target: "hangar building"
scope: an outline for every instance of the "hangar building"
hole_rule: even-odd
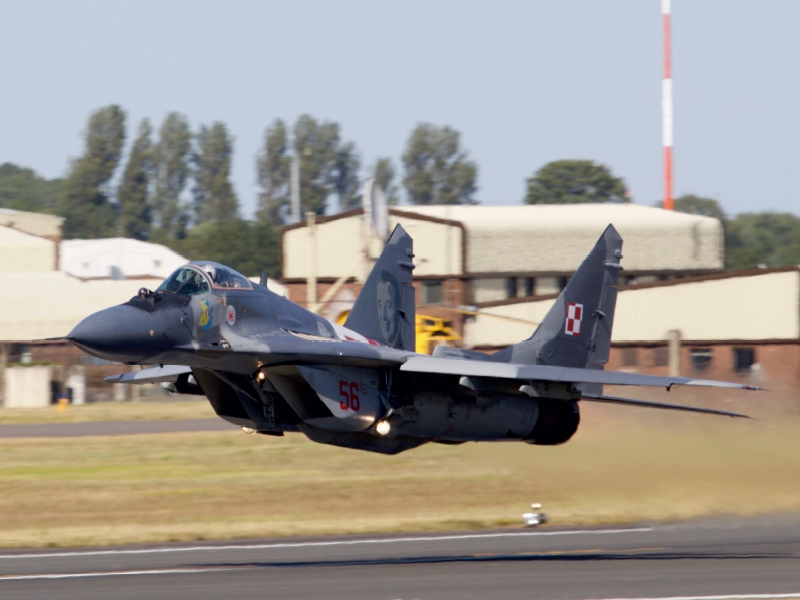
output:
[[[614,319],[611,356],[607,368],[665,375],[670,371],[685,376],[759,383],[759,379],[774,382],[795,390],[800,383],[800,267],[788,267],[712,274],[664,281],[620,286]],[[552,305],[557,294],[536,298],[519,298],[481,304],[477,316],[466,326],[465,343],[490,353],[529,337]],[[670,356],[671,344],[678,352]],[[776,383],[768,383],[767,387],[774,388]]]
[[[0,208],[0,272],[33,272],[52,271],[58,269],[58,250],[64,218],[58,216]]]
[[[608,204],[491,206],[407,206],[389,209],[390,229],[399,223],[414,237],[418,305],[456,307],[523,297],[535,297],[560,291],[609,223],[613,223],[624,239],[626,282],[653,282],[667,279],[720,272],[724,267],[724,238],[722,224],[716,219],[633,204]],[[309,229],[306,222],[284,227],[281,234],[282,276],[292,300],[303,304],[307,294],[307,277],[316,275],[318,298],[340,277],[354,284],[362,280],[379,252],[382,244],[377,240],[367,241],[362,208],[336,215],[316,218],[314,244],[310,243]],[[308,250],[313,245],[317,249],[313,257]],[[353,285],[350,294],[357,292],[358,285]]]

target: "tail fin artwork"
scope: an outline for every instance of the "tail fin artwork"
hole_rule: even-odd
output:
[[[608,362],[617,292],[617,282],[621,259],[622,239],[613,226],[609,225],[592,250],[575,273],[531,338],[497,353],[492,357],[492,361],[595,369],[602,370],[604,365]]]
[[[385,247],[365,283],[343,326],[392,348],[415,351],[415,295],[412,283],[413,257],[413,240],[401,226],[397,225],[389,238]]]

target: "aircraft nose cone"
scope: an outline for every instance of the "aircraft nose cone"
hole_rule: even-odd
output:
[[[104,359],[122,362],[134,362],[144,358],[153,351],[154,334],[150,316],[147,312],[128,305],[119,305],[93,314],[81,321],[70,333],[68,337],[77,346],[89,353]]]

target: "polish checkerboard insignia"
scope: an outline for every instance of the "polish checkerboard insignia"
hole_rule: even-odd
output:
[[[568,302],[567,305],[565,329],[565,334],[573,336],[580,336],[583,311],[583,305],[572,302]]]

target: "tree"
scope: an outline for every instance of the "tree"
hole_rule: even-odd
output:
[[[0,207],[33,212],[59,213],[64,180],[60,179],[48,180],[38,175],[31,169],[17,166],[11,163],[0,164]]]
[[[800,218],[790,213],[765,213],[743,213],[725,223],[726,267],[730,269],[750,269],[765,265],[769,267],[776,267],[800,264]]]
[[[213,260],[227,265],[250,277],[259,275],[262,269],[269,271],[272,277],[279,277],[279,259],[278,236],[275,229],[269,223],[248,221],[236,218],[218,222],[207,221],[189,230],[185,238],[180,240],[169,240],[167,245],[190,260]]]
[[[288,147],[287,130],[285,122],[280,119],[276,119],[271,126],[267,128],[264,138],[264,148],[259,155],[256,162],[257,174],[257,180],[262,190],[259,195],[259,208],[257,212],[258,220],[265,223],[279,224],[285,220],[285,210],[289,203],[289,196],[290,158],[288,154]]]
[[[223,123],[215,122],[210,127],[202,126],[197,136],[197,148],[193,156],[195,169],[194,205],[197,223],[201,223],[208,220],[218,222],[236,218],[238,214],[238,202],[229,179],[233,147],[233,141]]]
[[[328,121],[319,122],[308,114],[299,117],[293,128],[293,151],[300,161],[300,186],[301,216],[310,211],[320,215],[324,214],[328,201],[334,194],[341,208],[350,208],[360,204],[358,172],[360,162],[356,148],[352,142],[341,142],[339,124]],[[290,167],[289,144],[285,122],[277,120],[266,130],[265,145],[257,160],[258,180],[261,187],[259,218],[277,224],[288,221],[290,214]]]
[[[715,218],[724,223],[727,218],[719,202],[713,199],[701,197],[691,194],[687,194],[674,200],[675,211]],[[656,205],[663,208],[663,201],[659,201]]]
[[[125,114],[118,105],[110,105],[95,112],[90,116],[86,138],[86,147],[83,155],[73,162],[66,181],[62,205],[62,213],[66,218],[64,229],[64,238],[82,237],[87,238],[106,237],[113,234],[116,214],[108,185],[120,160],[125,137]]]
[[[468,204],[474,202],[473,195],[476,191],[477,165],[467,158],[467,153],[460,150],[460,133],[448,126],[440,127],[424,123],[418,125],[412,132],[402,159],[405,173],[403,180],[403,184],[412,203],[424,205],[437,204]]]
[[[319,122],[307,114],[299,117],[294,127],[294,150],[300,158],[300,185],[301,213],[312,212],[318,215],[324,214],[328,198],[333,194],[337,194],[340,206],[347,207],[353,205],[352,196],[358,187],[357,173],[359,163],[353,143],[341,143],[339,123],[327,121]]]
[[[373,170],[375,182],[384,192],[386,199],[388,205],[396,205],[398,202],[398,188],[393,182],[395,175],[395,170],[390,158],[379,158],[376,162]]]
[[[151,208],[148,201],[149,187],[153,166],[152,146],[151,137],[152,129],[148,120],[144,119],[140,125],[138,135],[133,144],[118,192],[120,227],[123,236],[143,240],[150,239]]]
[[[340,209],[351,209],[362,205],[362,195],[358,193],[360,185],[358,177],[358,171],[361,163],[353,143],[347,142],[339,145],[331,174],[332,184],[339,201]]]
[[[730,270],[751,269],[762,267],[778,267],[800,264],[800,217],[790,213],[777,213],[769,212],[741,214],[729,219],[718,201],[689,194],[675,199],[675,207],[677,211],[711,217],[718,219],[724,224],[725,260],[726,268]],[[662,206],[662,202],[657,202],[657,206]]]
[[[159,131],[159,140],[153,151],[155,185],[152,200],[152,227],[155,239],[162,240],[179,238],[184,235],[189,219],[188,209],[181,201],[180,197],[191,171],[190,164],[191,152],[191,134],[186,117],[174,112],[167,115]]]
[[[529,204],[561,204],[617,202],[630,202],[625,182],[620,178],[614,177],[608,168],[588,160],[558,160],[546,164],[527,180],[528,187],[525,202]]]

